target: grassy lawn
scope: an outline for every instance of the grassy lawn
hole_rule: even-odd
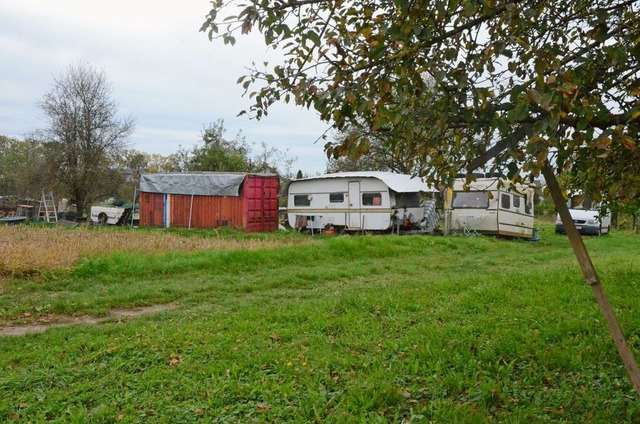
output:
[[[299,239],[298,234],[265,236],[249,245],[238,245],[239,235],[225,235],[231,248],[152,251],[113,251],[107,254],[81,255],[71,268],[41,272],[28,278],[8,274],[0,282],[0,325],[9,326],[86,315],[107,317],[97,325],[71,325],[20,337],[0,336],[0,420],[80,422],[403,422],[640,422],[640,406],[589,288],[585,285],[565,236],[555,235],[551,224],[544,224],[539,242],[501,240],[488,237],[387,236],[321,237]],[[640,357],[639,264],[640,236],[615,231],[611,235],[585,239],[620,322],[635,353]],[[134,318],[107,318],[114,309],[173,303],[173,309]]]

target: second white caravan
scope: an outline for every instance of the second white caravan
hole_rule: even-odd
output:
[[[456,180],[454,186],[448,189],[446,198],[445,223],[447,233],[461,233],[467,235],[487,234],[514,237],[532,238],[534,233],[534,188],[526,185],[519,184],[515,185],[506,179],[493,177],[480,177],[465,188],[466,179],[462,178]]]

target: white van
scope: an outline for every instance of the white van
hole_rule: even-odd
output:
[[[609,211],[605,216],[600,216],[599,205],[591,201],[587,196],[580,202],[576,205],[572,206],[577,198],[577,196],[575,196],[567,202],[572,219],[576,228],[580,234],[589,235],[596,235],[609,234],[611,226],[611,214]],[[556,220],[555,233],[566,233],[558,213]]]

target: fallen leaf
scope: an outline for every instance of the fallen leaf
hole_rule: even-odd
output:
[[[272,333],[269,336],[270,339],[275,342],[279,342],[280,340],[280,336],[279,338],[276,334]]]
[[[272,406],[267,404],[259,403],[258,403],[256,407],[257,411],[260,412],[264,412],[268,410],[272,409]]]

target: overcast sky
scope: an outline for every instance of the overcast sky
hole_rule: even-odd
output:
[[[235,115],[250,106],[250,100],[242,95],[242,88],[235,82],[252,61],[259,63],[267,59],[267,50],[258,37],[238,37],[236,47],[226,46],[220,41],[210,42],[205,33],[198,32],[211,4],[205,0],[156,1],[144,0],[0,0],[0,135],[21,138],[45,124],[44,116],[35,104],[52,87],[53,77],[63,74],[70,65],[82,61],[105,73],[113,86],[113,98],[119,105],[119,114],[136,118],[136,129],[131,139],[131,147],[149,153],[172,154],[181,146],[191,147],[200,141],[203,128],[220,119],[224,120],[227,138],[234,138],[239,129],[257,147],[262,141],[283,151],[288,149],[290,157],[298,158],[292,170],[313,174],[324,171],[326,163],[323,148],[325,141],[317,141],[326,128],[314,112],[298,108],[293,105],[278,105],[261,122]]]

